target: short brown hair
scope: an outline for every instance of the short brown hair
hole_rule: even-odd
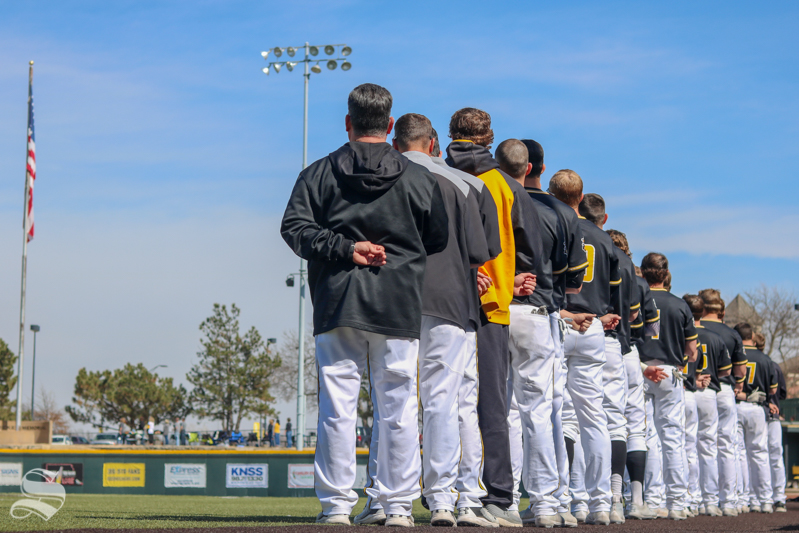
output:
[[[550,180],[549,185],[549,192],[559,200],[574,208],[578,207],[583,195],[583,183],[581,178],[575,171],[568,169],[563,169],[555,173]]]
[[[670,291],[671,290],[672,282],[672,275],[670,271],[666,274],[666,278],[663,283],[665,289],[666,289]]]
[[[528,150],[524,143],[516,139],[508,139],[499,144],[495,153],[495,157],[500,166],[501,170],[514,178],[523,178],[526,174],[528,162]]]
[[[725,308],[725,303],[721,297],[720,292],[716,289],[706,289],[699,291],[698,295],[703,299],[705,306],[705,312],[711,314],[723,315]]]
[[[487,112],[474,108],[464,108],[457,111],[452,115],[449,127],[449,136],[454,140],[466,140],[485,147],[490,146],[494,139],[494,134],[491,128],[491,117]]]
[[[666,256],[660,253],[650,252],[642,259],[641,268],[642,273],[649,285],[664,283],[667,278],[669,265]]]
[[[401,116],[396,122],[394,128],[394,139],[400,149],[407,149],[419,143],[429,145],[429,141],[433,138],[433,129],[430,120],[423,115],[414,113],[408,113]]]
[[[583,199],[580,201],[578,209],[581,216],[598,226],[604,223],[604,219],[606,212],[606,205],[604,200],[599,194],[593,193],[589,193],[584,195]]]
[[[628,257],[632,258],[632,254],[629,248],[629,245],[625,234],[617,230],[613,229],[606,230],[606,232],[611,238],[615,246],[624,252]]]
[[[637,276],[643,278],[643,275],[641,269],[638,265],[634,265],[635,271]]]
[[[697,295],[689,294],[685,294],[683,298],[687,303],[695,320],[700,320],[704,312],[704,303],[702,299]]]
[[[752,340],[753,336],[753,329],[750,323],[742,322],[735,325],[734,328],[744,341],[748,340]]]
[[[439,138],[436,130],[433,127],[432,132],[432,133],[434,140],[434,145],[433,150],[431,154],[434,157],[440,157],[441,153]]]
[[[766,340],[765,335],[760,332],[755,332],[753,335],[753,340],[757,349],[761,351],[765,351]]]

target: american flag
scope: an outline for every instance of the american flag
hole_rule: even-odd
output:
[[[32,85],[29,85],[27,147],[26,176],[26,188],[27,194],[24,227],[28,243],[34,238],[34,221],[33,198],[34,184],[36,176],[35,137],[34,132],[34,108],[32,92]]]

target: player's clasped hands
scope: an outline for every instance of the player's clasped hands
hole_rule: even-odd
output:
[[[376,245],[368,241],[363,241],[355,243],[352,259],[355,264],[361,266],[370,266],[379,267],[386,264],[386,255],[385,248],[380,245]]]
[[[520,273],[514,279],[514,290],[513,292],[514,296],[527,296],[533,293],[536,287],[536,275],[529,273]]]
[[[643,372],[644,376],[651,381],[655,383],[658,383],[667,377],[668,377],[668,373],[660,367],[656,366],[648,366]]]
[[[621,320],[620,316],[615,314],[609,313],[599,318],[603,325],[604,330],[612,330],[616,328]]]
[[[697,388],[704,389],[708,387],[711,381],[711,377],[710,374],[702,374],[697,376],[696,380],[696,384]]]
[[[479,295],[481,296],[487,292],[489,287],[493,285],[492,279],[487,275],[482,272],[478,271],[477,274],[477,283]]]

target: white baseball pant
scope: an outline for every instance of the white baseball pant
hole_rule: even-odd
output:
[[[711,389],[706,388],[697,391],[694,396],[697,409],[697,455],[699,470],[699,483],[702,494],[702,501],[705,506],[719,506],[719,470],[717,441],[719,423],[718,418],[717,393]]]
[[[569,470],[568,455],[565,442],[563,419],[563,412],[566,391],[567,369],[563,346],[566,324],[560,317],[559,312],[554,312],[549,315],[551,333],[556,352],[554,367],[554,382],[552,416],[553,437],[559,478],[558,488],[553,496],[559,501],[558,512],[569,512],[572,497],[569,492]]]
[[[530,505],[536,516],[557,515],[558,500],[553,495],[558,488],[559,476],[555,452],[552,422],[552,407],[554,388],[554,368],[556,357],[556,350],[552,335],[549,316],[533,313],[537,309],[528,305],[510,305],[510,337],[511,371],[513,383],[513,393],[518,406],[525,445],[523,476],[524,486],[530,497]]]
[[[686,500],[687,484],[687,477],[684,470],[683,451],[685,444],[685,435],[683,423],[685,414],[684,399],[684,389],[681,381],[677,376],[682,370],[673,366],[663,364],[657,361],[649,361],[649,365],[658,366],[664,369],[670,376],[657,383],[648,380],[645,384],[647,394],[652,396],[654,416],[654,423],[660,438],[662,448],[663,474],[666,492],[666,505],[669,510],[682,510]]]
[[[417,372],[418,339],[392,337],[350,328],[343,327],[318,335],[315,342],[319,382],[319,416],[317,434],[317,452],[315,456],[315,489],[325,515],[350,514],[359,499],[353,488],[356,476],[355,433],[361,378],[368,361],[374,402],[381,415],[378,420],[381,445],[386,449],[392,450],[392,454],[378,454],[376,458],[375,486],[367,490],[373,498],[377,498],[387,514],[411,515],[412,501],[420,496],[419,481],[421,466],[418,433],[418,403],[415,392]]]
[[[718,437],[717,444],[719,473],[718,477],[719,501],[721,509],[737,507],[737,472],[735,444],[737,440],[737,410],[735,404],[735,397],[732,385],[725,383],[720,383],[721,390],[716,394],[718,413]]]
[[[627,440],[627,452],[646,451],[647,425],[646,411],[644,393],[644,378],[640,363],[640,357],[637,347],[633,345],[631,352],[624,354],[623,358],[627,380],[627,397],[625,411],[628,435]]]
[[[481,481],[483,464],[483,445],[478,423],[477,407],[478,391],[478,379],[476,333],[473,329],[466,329],[466,357],[463,375],[458,396],[458,415],[462,453],[458,469],[456,488],[459,494],[457,505],[459,509],[467,507],[483,507],[480,499],[487,494]]]
[[[611,448],[607,417],[603,407],[603,369],[605,362],[605,347],[603,326],[598,319],[594,319],[586,332],[581,333],[569,328],[564,341],[564,349],[568,365],[567,386],[579,424],[581,441],[584,449],[590,451],[585,460],[586,465],[584,483],[590,498],[589,503],[589,512],[610,512],[612,496],[610,486],[611,466]]]
[[[786,475],[785,466],[783,458],[782,427],[779,420],[774,419],[767,422],[768,430],[768,443],[770,462],[772,485],[772,498],[775,503],[780,502],[784,504],[786,501],[785,491],[786,483]]]
[[[574,446],[574,454],[570,476],[571,508],[572,512],[583,511],[588,512],[590,497],[586,490],[585,479],[585,472],[586,468],[585,453],[578,433]]]
[[[740,429],[739,433],[745,442],[746,454],[748,461],[750,502],[761,505],[773,503],[772,494],[772,482],[768,446],[768,431],[765,411],[762,406],[742,401],[738,406],[739,425]]]
[[[647,453],[644,490],[644,500],[651,509],[665,508],[665,491],[662,466],[663,459],[662,455],[663,451],[659,435],[654,422],[654,396],[647,394],[645,397],[645,402],[647,426]]]
[[[626,442],[628,438],[627,423],[625,416],[628,386],[625,367],[621,350],[621,345],[617,339],[605,336],[605,363],[603,367],[603,390],[604,394],[603,405],[607,418],[608,431],[611,441],[621,441]]]
[[[744,430],[741,422],[741,413],[738,409],[738,403],[735,408],[738,410],[737,421],[737,428],[734,445],[735,447],[736,469],[737,482],[736,486],[737,504],[739,507],[745,505],[750,505],[750,499],[754,505],[755,503],[754,493],[750,489],[748,457],[746,447],[746,441],[744,437]]]
[[[698,421],[697,403],[695,397],[695,392],[686,391],[684,391],[685,399],[685,451],[686,467],[688,488],[685,501],[683,506],[698,506],[701,502],[701,491],[699,487],[699,469],[697,453]]]
[[[526,451],[523,437],[522,422],[518,404],[513,393],[513,386],[512,379],[509,375],[508,391],[510,398],[508,402],[509,408],[508,420],[510,445],[511,449],[511,459],[512,473],[514,482],[513,495],[513,501],[509,509],[518,511],[521,497],[521,484],[524,460]]]

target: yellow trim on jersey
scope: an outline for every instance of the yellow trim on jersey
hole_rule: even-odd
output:
[[[610,281],[610,285],[617,286],[615,285],[620,285],[622,283],[622,279],[621,278],[618,280],[614,281]]]
[[[640,302],[639,303],[635,305],[630,307],[630,310],[633,311],[639,309],[641,305]]]
[[[642,327],[645,325],[642,323],[638,324],[631,324],[630,328],[631,327],[633,329],[637,329]]]
[[[735,362],[732,364],[737,365],[744,365],[748,363],[748,360],[744,360],[744,361]]]
[[[773,385],[771,385],[770,388],[774,389],[778,388],[779,385],[777,384]]]
[[[698,334],[695,334],[695,335],[688,337],[686,337],[686,341],[694,340],[698,338]]]
[[[644,322],[649,323],[651,323],[658,322],[660,319],[659,313],[655,318],[649,319]]]
[[[661,291],[668,292],[668,290],[664,288],[651,288],[650,286],[650,290],[653,291]]]
[[[584,217],[580,215],[578,215],[579,220],[580,219],[587,220],[586,217]]]
[[[474,144],[474,141],[462,139],[456,139],[451,142],[466,142]]]
[[[525,189],[528,193],[541,194],[549,195],[550,193],[547,192],[542,190],[532,190],[525,188]]]
[[[584,263],[576,266],[570,267],[568,269],[569,272],[573,272],[581,270],[585,268],[589,265],[589,261],[585,261]]]
[[[711,322],[722,323],[722,321],[717,319],[713,319],[703,318],[699,320]]]
[[[726,370],[732,368],[733,365],[731,364],[724,367],[718,368],[719,372],[720,371]]]
[[[743,383],[745,380],[745,375],[744,377],[738,378],[736,378],[736,382],[741,383]]]
[[[558,275],[562,274],[568,270],[568,266],[565,267],[557,271],[553,271],[552,275]]]

